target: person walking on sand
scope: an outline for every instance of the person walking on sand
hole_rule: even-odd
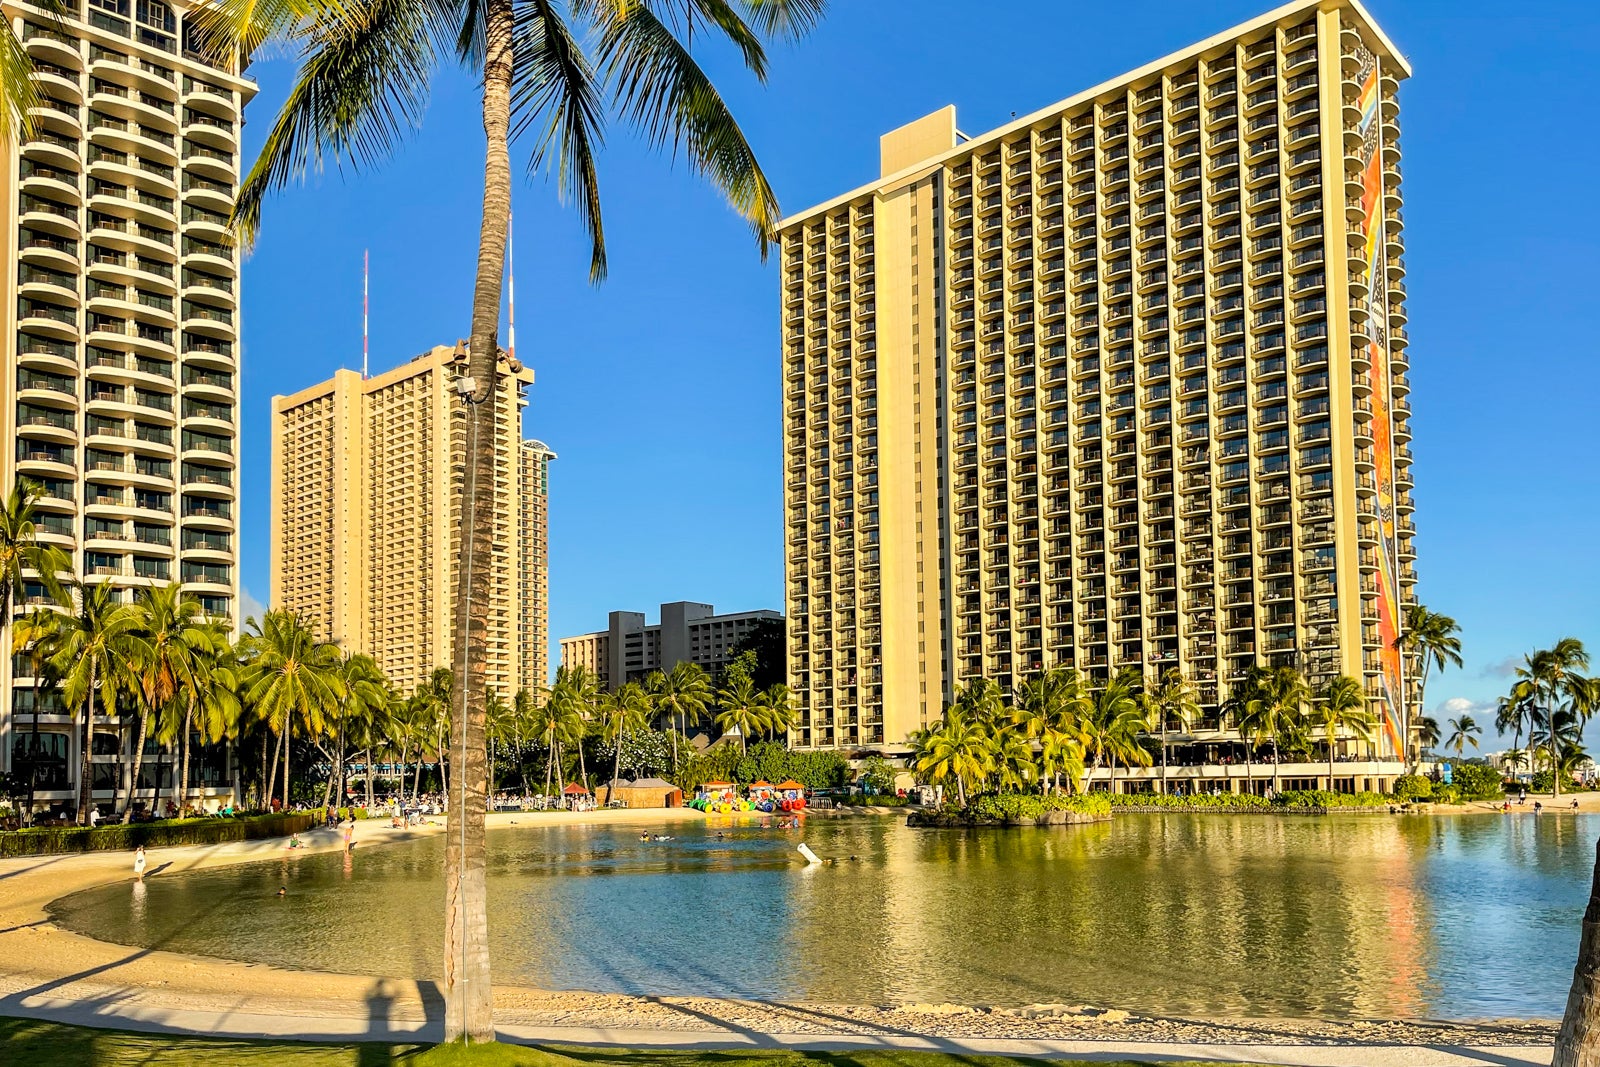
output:
[[[137,880],[142,881],[146,867],[146,857],[144,847],[141,845],[136,848],[134,857],[133,866],[135,874]]]

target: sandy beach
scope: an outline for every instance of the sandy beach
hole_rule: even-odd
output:
[[[427,1034],[440,1002],[434,984],[405,978],[293,971],[263,965],[112,945],[67,932],[51,923],[45,907],[59,896],[132,876],[130,854],[121,852],[0,860],[0,1014],[41,1016],[79,1022],[229,1033],[389,1037]],[[1418,1046],[1536,1050],[1526,1063],[1545,1062],[1556,1027],[1552,1020],[1445,1021],[1197,1019],[1132,1015],[1112,1008],[1057,1004],[1008,1009],[946,1004],[827,1005],[549,991],[505,986],[496,988],[497,1022],[510,1037],[592,1043],[599,1034],[655,1034],[662,1044],[741,1042],[780,1036],[797,1041],[910,1040],[983,1042],[1150,1043],[1207,1046]],[[150,850],[147,878],[281,855],[286,842],[277,840]],[[489,816],[490,830],[515,825],[606,823],[648,826],[705,818],[696,811],[679,809],[583,813],[500,813]],[[442,817],[432,825],[397,831],[380,819],[358,825],[359,847],[387,847],[443,831]],[[301,836],[307,851],[342,849],[340,832],[320,830]],[[1597,796],[1584,810],[1600,810]]]

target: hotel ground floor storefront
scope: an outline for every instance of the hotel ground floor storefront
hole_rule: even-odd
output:
[[[79,799],[83,731],[81,721],[44,706],[36,717],[27,711],[0,719],[0,772],[8,772],[8,791],[17,795],[0,799],[26,807],[30,772],[32,776],[33,812],[40,817],[75,818]],[[90,754],[91,798],[103,817],[112,814],[131,793],[134,811],[163,814],[180,803],[175,786],[181,770],[181,746],[160,744],[153,735],[146,738],[136,784],[131,782],[138,723],[130,719],[96,722]],[[212,811],[236,799],[237,766],[228,745],[202,745],[197,735],[190,735],[188,805]]]

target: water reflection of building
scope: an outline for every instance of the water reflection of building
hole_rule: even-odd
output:
[[[1128,668],[1149,676],[1177,667],[1199,686],[1204,712],[1179,749],[1189,785],[1239,789],[1247,767],[1221,707],[1253,665],[1297,665],[1316,686],[1341,673],[1362,679],[1384,721],[1373,744],[1341,735],[1330,777],[1322,746],[1286,773],[1292,783],[1379,789],[1400,772],[1397,713],[1403,693],[1393,627],[1413,588],[1408,393],[1396,114],[1406,63],[1357,3],[1302,0],[987,133],[965,138],[950,107],[882,137],[880,179],[787,219],[782,227],[786,560],[791,682],[800,710],[792,741],[800,748],[899,748],[972,678],[994,678],[1006,691],[1037,671],[1068,665],[1098,679]]]
[[[798,999],[981,1004],[1085,1003],[1180,1014],[1390,1017],[1426,1013],[1435,1004],[1430,975],[1436,956],[1429,912],[1420,884],[1429,846],[1411,838],[1418,828],[1385,818],[1327,820],[1127,816],[1112,824],[1030,832],[911,832],[889,826],[871,841],[830,838],[817,843],[825,854],[860,847],[865,862],[795,873],[786,895]]]

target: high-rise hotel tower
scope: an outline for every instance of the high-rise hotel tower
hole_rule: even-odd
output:
[[[1009,688],[1036,671],[1068,665],[1095,679],[1129,667],[1148,677],[1177,667],[1198,685],[1205,711],[1196,738],[1226,739],[1217,709],[1253,665],[1295,664],[1317,685],[1342,672],[1362,679],[1384,721],[1374,745],[1340,748],[1395,774],[1404,672],[1392,641],[1415,584],[1396,88],[1409,67],[1362,8],[1350,0],[1302,0],[991,132],[964,138],[949,107],[883,137],[881,179],[786,220],[782,230],[786,555],[791,680],[800,708],[793,740],[802,748],[900,746],[970,679],[988,676]]]
[[[67,0],[60,18],[26,3],[6,0],[0,7],[33,63],[37,105],[29,111],[33,129],[18,143],[0,144],[6,291],[0,334],[7,386],[0,421],[8,445],[0,462],[0,488],[26,478],[40,486],[39,536],[70,554],[74,577],[122,589],[180,580],[212,616],[238,625],[237,482],[239,253],[225,233],[239,178],[241,113],[257,88],[231,67],[217,67],[190,49],[186,10],[157,0]],[[78,765],[78,739],[57,693],[40,698],[39,803],[70,803]],[[0,766],[11,757],[23,722],[32,733],[34,688],[26,657],[0,657]],[[121,748],[107,729],[94,753],[96,800],[110,800]],[[158,758],[145,760],[144,787],[170,787]],[[36,583],[28,583],[18,608],[44,600]]]
[[[294,611],[347,651],[370,654],[397,689],[408,692],[451,663],[463,473],[469,445],[466,410],[456,388],[467,364],[464,344],[439,346],[369,380],[350,370],[290,396],[274,396],[272,422],[271,606]],[[497,531],[492,555],[477,565],[491,569],[493,592],[488,618],[486,681],[504,700],[546,684],[548,669],[548,464],[556,455],[542,443],[521,439],[522,411],[534,371],[503,358],[495,407],[495,483],[491,491]]]

